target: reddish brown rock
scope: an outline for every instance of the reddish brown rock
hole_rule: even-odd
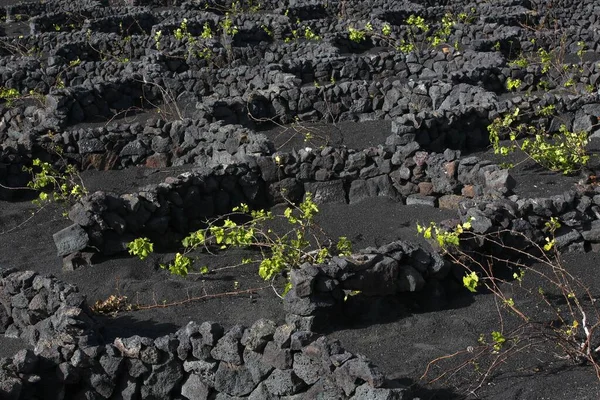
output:
[[[456,174],[456,162],[454,161],[450,161],[445,164],[444,167],[446,174],[449,178],[454,178]]]
[[[433,184],[430,182],[421,182],[418,184],[419,190],[419,194],[426,196],[428,196],[432,194],[433,192]]]
[[[475,189],[473,185],[465,185],[462,189],[462,191],[461,192],[464,197],[470,198],[474,198],[475,196]]]
[[[438,199],[438,204],[439,208],[454,210],[457,210],[460,202],[466,199],[465,197],[457,195],[451,194],[450,195],[446,195],[442,196]]]
[[[167,154],[161,153],[156,153],[146,159],[146,164],[145,162],[146,167],[151,168],[164,168],[168,166],[169,158]]]

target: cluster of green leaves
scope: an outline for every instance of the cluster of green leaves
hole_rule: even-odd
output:
[[[272,29],[268,26],[263,24],[262,23],[261,28],[268,36],[272,38],[274,35]]]
[[[418,223],[417,226],[417,232],[428,240],[434,240],[443,253],[447,253],[460,246],[461,235],[471,229],[474,218],[470,217],[466,222],[457,224],[452,230],[441,229],[435,222],[430,222],[429,226],[423,226]],[[463,276],[463,286],[471,292],[476,292],[479,284],[479,278],[476,272],[472,271]]]
[[[155,48],[160,51],[161,47],[162,32],[163,31],[159,30],[157,31],[156,31],[153,37],[153,39],[155,43]]]
[[[53,167],[51,163],[41,161],[40,159],[33,159],[31,167],[23,167],[24,171],[32,174],[32,178],[27,185],[30,188],[40,192],[37,199],[33,200],[34,204],[41,205],[50,201],[62,202],[71,204],[80,199],[83,195],[87,193],[75,166],[68,164],[62,172]]]
[[[488,126],[489,138],[495,153],[505,156],[513,152],[518,148],[524,152],[530,158],[540,165],[552,171],[559,171],[566,175],[578,171],[589,162],[590,156],[586,148],[588,141],[588,135],[585,131],[577,132],[569,131],[565,125],[561,125],[558,133],[548,135],[542,127],[525,123],[518,123],[520,112],[519,108],[515,108],[512,112],[507,113],[502,117],[498,117]],[[538,110],[537,115],[546,117],[552,115],[554,111],[554,105]],[[510,143],[507,147],[500,143],[503,137],[508,137]],[[526,136],[522,142],[518,141],[522,136]],[[506,167],[512,167],[508,163]]]
[[[561,227],[559,220],[555,217],[551,217],[551,219],[545,223],[546,229],[550,235],[550,236],[545,237],[545,243],[543,247],[544,251],[549,251],[554,248],[555,248],[556,242],[555,234],[557,230]]]
[[[439,29],[435,31],[433,35],[427,39],[430,44],[434,47],[447,42],[448,39],[451,34],[453,29],[457,22],[453,15],[451,13],[447,13],[442,17],[441,26]],[[463,18],[466,20],[466,17]]]
[[[142,238],[137,238],[131,242],[128,243],[127,246],[129,254],[134,255],[138,257],[143,260],[149,256],[154,250],[154,245],[148,238],[144,237]]]
[[[525,139],[520,148],[531,157],[535,161],[544,167],[553,171],[560,171],[566,174],[570,174],[579,170],[589,162],[590,156],[586,149],[588,142],[588,135],[586,131],[574,132],[568,130],[565,125],[561,125],[559,129],[559,133],[555,134],[549,139],[547,135],[541,134],[536,134],[534,139]]]
[[[522,85],[522,81],[519,79],[514,79],[510,77],[509,76],[506,80],[506,86],[509,91],[511,91],[518,90]]]
[[[430,30],[430,26],[426,23],[424,18],[415,14],[411,14],[406,21],[408,28],[406,38],[398,40],[389,38],[393,31],[389,23],[384,23],[381,28],[381,32],[376,32],[370,22],[366,24],[364,28],[358,29],[352,26],[348,27],[348,36],[350,40],[359,43],[363,42],[369,37],[374,37],[389,42],[389,45],[404,53],[409,53],[418,49],[418,39],[420,35],[427,34]],[[474,11],[472,8],[470,13],[461,13],[456,16],[451,13],[446,13],[442,18],[439,28],[433,31],[432,35],[426,38],[426,43],[434,47],[436,47],[447,42],[457,22],[468,23],[473,20]]]
[[[180,24],[180,26],[173,31],[173,35],[177,40],[185,43],[189,57],[194,56],[203,59],[208,59],[212,57],[213,53],[211,48],[198,42],[197,38],[190,33],[188,26],[188,21],[185,17]],[[211,39],[213,36],[213,32],[209,23],[205,21],[200,37],[202,39]]]
[[[304,30],[304,36],[306,40],[313,41],[318,41],[322,38],[320,36],[313,32],[310,26],[306,26]]]
[[[497,353],[501,351],[503,347],[507,344],[507,338],[501,332],[497,331],[492,331],[490,335],[491,337],[491,341],[489,344],[486,340],[484,334],[481,334],[478,340],[479,344],[483,345],[487,345],[491,344],[492,347],[495,353]]]
[[[23,96],[21,94],[18,90],[14,88],[9,88],[1,87],[0,90],[0,99],[4,100],[8,106],[12,106],[13,102],[18,99],[19,99]]]
[[[417,223],[417,232],[422,235],[424,238],[429,240],[434,239],[437,243],[440,249],[445,252],[449,249],[450,246],[455,247],[459,246],[460,235],[471,229],[471,224],[474,219],[472,217],[463,223],[460,223],[455,226],[453,230],[449,231],[439,227],[434,222],[430,222],[429,226],[423,226]]]
[[[234,37],[239,31],[237,26],[233,24],[233,22],[231,18],[230,13],[226,13],[224,18],[220,23],[220,25],[222,29],[224,34],[231,37]]]
[[[285,43],[290,43],[297,40],[303,38],[310,41],[320,41],[321,37],[313,31],[310,26],[306,26],[303,28],[293,29],[291,32],[291,36],[286,37],[284,40]]]
[[[408,39],[402,39],[396,49],[404,53],[409,53],[415,51],[417,47],[417,35],[421,33],[425,33],[429,31],[429,25],[425,23],[425,21],[423,17],[411,14],[405,23],[409,26],[408,33]]]
[[[576,54],[579,59],[579,63],[572,64],[564,62],[565,54],[565,45],[566,39],[563,38],[560,45],[548,50],[540,46],[533,52],[526,56],[522,53],[515,59],[510,62],[510,65],[524,69],[530,66],[538,66],[545,79],[540,80],[537,85],[540,90],[548,90],[552,84],[555,86],[561,86],[565,88],[570,88],[575,86],[577,82],[576,77],[583,72],[583,68],[582,63],[586,48],[585,42],[578,41]],[[508,79],[506,85],[509,90],[515,89],[519,89],[521,85],[515,86],[510,84]],[[585,89],[589,92],[594,90],[593,85],[588,85]],[[535,39],[531,39],[531,44],[536,45]]]
[[[370,22],[365,25],[364,29],[357,29],[351,26],[348,27],[348,35],[350,40],[357,43],[360,43],[366,40],[368,34],[372,33],[374,30]],[[391,26],[387,23],[387,29],[388,35],[391,34]],[[383,27],[382,32],[383,34]]]
[[[259,210],[251,210],[248,205],[243,204],[235,208],[231,214],[219,219],[210,220],[207,227],[193,232],[182,240],[183,251],[176,254],[172,262],[161,267],[176,275],[185,276],[191,272],[195,261],[189,253],[203,249],[209,251],[215,247],[219,250],[230,248],[258,248],[261,254],[257,260],[243,259],[239,265],[258,262],[258,275],[265,280],[270,280],[300,266],[304,262],[323,263],[332,255],[351,255],[351,241],[341,236],[334,247],[330,240],[326,243],[320,239],[320,234],[313,220],[320,210],[308,192],[304,200],[298,205],[290,204],[281,215],[274,215],[271,211]],[[147,238],[139,238],[129,243],[128,247],[131,254],[144,258],[153,250],[151,244]],[[275,218],[284,218],[290,229],[285,234],[278,234],[267,225]],[[197,270],[204,275],[211,270],[206,266],[202,266]],[[235,222],[241,219],[246,219],[243,223]]]

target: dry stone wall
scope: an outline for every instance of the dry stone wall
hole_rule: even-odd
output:
[[[42,276],[32,271],[20,272],[0,269],[0,333],[25,339],[33,348],[20,351],[12,357],[0,359],[0,398],[8,400],[83,398],[164,399],[220,399],[243,398],[259,400],[280,398],[311,399],[321,396],[328,398],[353,399],[381,398],[399,400],[412,398],[406,388],[391,388],[380,370],[363,356],[353,354],[344,349],[339,342],[289,324],[279,325],[270,320],[259,319],[250,328],[237,325],[227,329],[215,322],[190,323],[172,334],[153,339],[146,337],[117,338],[111,343],[104,343],[99,328],[82,295],[75,288],[52,277]]]

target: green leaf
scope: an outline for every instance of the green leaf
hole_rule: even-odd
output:
[[[479,282],[479,278],[475,272],[471,272],[471,273],[464,276],[463,279],[463,284],[465,288],[472,292],[475,292]]]

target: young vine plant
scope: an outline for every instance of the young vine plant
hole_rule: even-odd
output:
[[[255,248],[261,253],[257,259],[244,258],[239,265],[258,263],[258,274],[263,280],[272,282],[281,275],[288,279],[284,288],[283,295],[292,287],[289,281],[289,270],[298,268],[305,262],[313,264],[323,263],[333,255],[349,256],[352,250],[350,241],[345,237],[339,237],[337,243],[333,243],[313,221],[319,210],[310,193],[306,193],[305,200],[297,205],[290,202],[282,214],[275,214],[271,211],[261,210],[252,210],[246,203],[234,208],[231,213],[208,221],[207,226],[191,233],[182,240],[183,251],[176,253],[170,264],[162,264],[161,267],[176,275],[184,277],[193,271],[196,260],[191,253],[200,250],[212,254],[216,251],[232,248]],[[128,244],[129,253],[143,260],[153,251],[153,243],[147,238],[138,238]],[[274,219],[282,219],[285,223],[287,231],[282,234],[270,227]],[[205,274],[212,272],[208,266],[204,265],[196,268],[196,273]]]

